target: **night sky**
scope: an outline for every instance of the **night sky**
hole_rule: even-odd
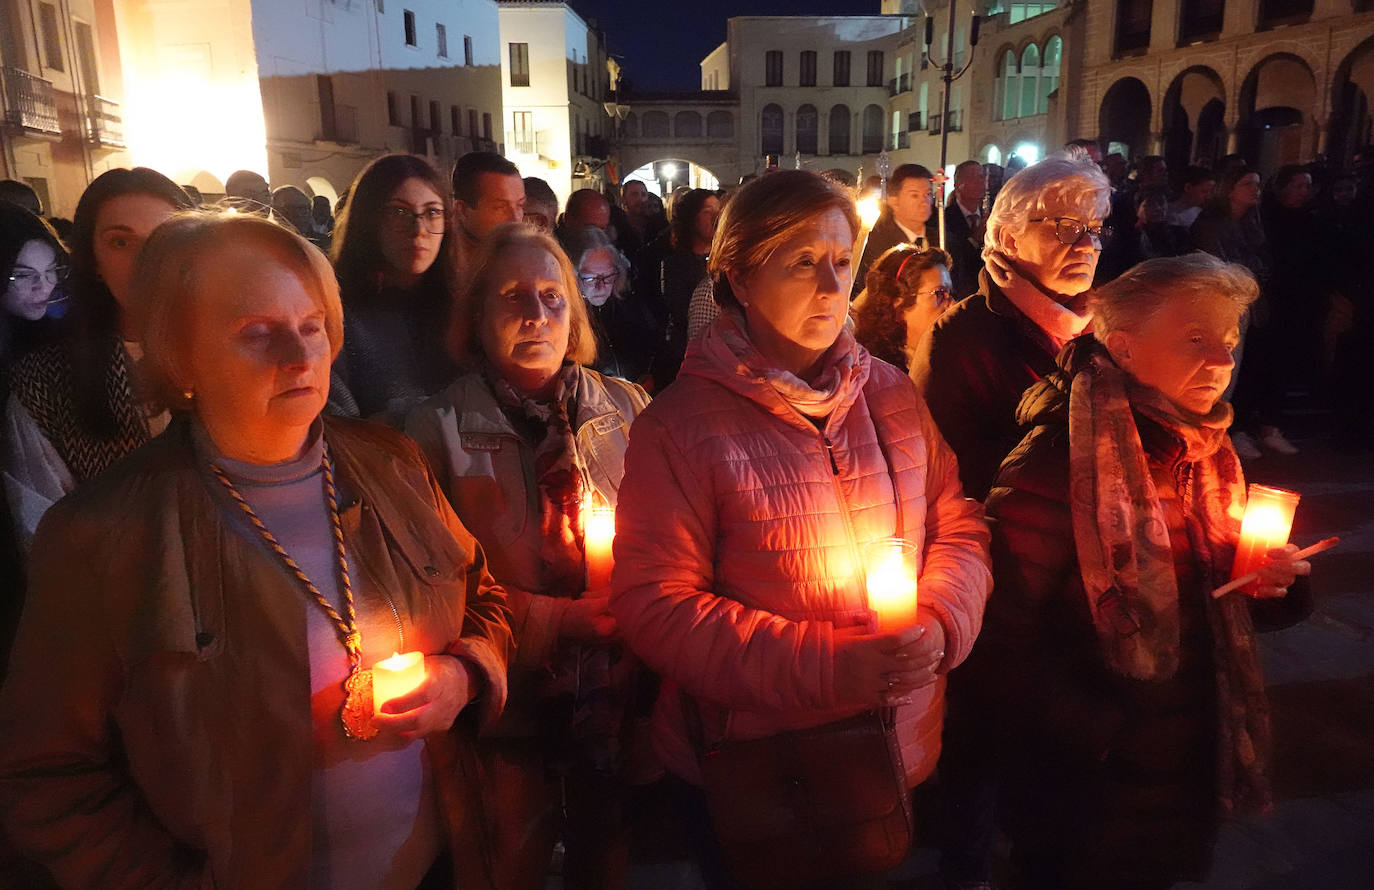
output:
[[[804,15],[825,14],[858,15],[879,14],[881,0],[570,0],[572,7],[587,20],[594,19],[606,35],[612,54],[621,60],[624,78],[639,90],[691,90],[700,89],[700,61],[726,38],[726,21],[729,17],[751,15]]]

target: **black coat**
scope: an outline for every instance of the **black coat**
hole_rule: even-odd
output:
[[[852,300],[864,289],[868,269],[889,249],[899,244],[906,243],[910,240],[889,211],[885,210],[871,230],[854,277],[851,295]],[[934,245],[938,243],[938,232],[933,214],[926,226],[925,241],[926,245]]]
[[[973,235],[962,209],[955,200],[945,207],[945,248],[953,260],[951,274],[954,298],[961,300],[979,291],[979,275],[983,267],[982,242],[972,240]]]
[[[986,505],[992,528],[995,587],[975,652],[966,667],[986,709],[999,724],[995,736],[1008,742],[1004,755],[1005,826],[1015,845],[1014,858],[1043,886],[1065,890],[1167,882],[1205,874],[1217,826],[1215,763],[1217,722],[1212,637],[1206,614],[1208,584],[1194,557],[1176,485],[1193,472],[1180,441],[1165,428],[1136,415],[1171,540],[1180,604],[1180,668],[1169,680],[1139,681],[1112,672],[1102,660],[1079,570],[1070,510],[1067,394],[1046,381],[1026,393],[1030,432],[1003,464]]]
[[[964,300],[944,313],[919,345],[911,374],[921,389],[939,429],[956,454],[965,496],[983,500],[1003,459],[1023,435],[1015,420],[1015,410],[1026,388],[1054,369],[1056,350],[1053,341],[1008,300],[983,271],[980,292]]]

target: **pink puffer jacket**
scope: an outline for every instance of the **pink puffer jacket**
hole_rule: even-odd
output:
[[[867,542],[898,534],[893,482],[901,494],[906,537],[923,545],[918,597],[923,611],[940,619],[948,639],[942,674],[965,659],[977,634],[991,584],[987,529],[980,504],[962,497],[954,455],[943,442],[915,386],[902,372],[853,345],[855,363],[838,404],[820,431],[764,379],[748,370],[724,341],[731,317],[721,317],[690,347],[677,382],[652,402],[632,427],[617,515],[613,610],[635,653],[666,679],[654,718],[654,745],[670,771],[699,783],[698,752],[684,724],[680,691],[699,699],[706,740],[755,738],[843,718],[862,709],[837,699],[833,676],[835,628],[866,624],[869,616],[858,553]],[[897,712],[907,778],[913,786],[928,777],[939,755],[944,677]]]

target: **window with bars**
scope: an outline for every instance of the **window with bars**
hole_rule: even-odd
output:
[[[781,86],[783,82],[783,51],[766,51],[765,64],[765,86]]]
[[[529,43],[519,43],[511,42],[509,46],[510,76],[510,85],[514,87],[530,87],[529,52]]]

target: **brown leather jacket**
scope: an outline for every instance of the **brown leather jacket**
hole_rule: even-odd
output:
[[[31,588],[0,706],[0,810],[13,843],[49,867],[62,884],[77,887],[301,887],[307,883],[311,838],[312,727],[305,598],[294,579],[257,542],[236,532],[212,491],[215,481],[195,459],[188,424],[176,423],[164,434],[54,506],[39,527],[32,554]],[[449,731],[426,738],[446,828],[464,888],[487,886],[484,846],[468,743],[477,726],[498,717],[506,695],[506,666],[513,649],[505,594],[488,573],[483,552],[450,509],[416,447],[397,433],[355,422],[326,418],[324,432],[346,500],[341,506],[345,540],[354,571],[389,592],[400,613],[411,648],[465,658],[484,674],[483,693]]]

